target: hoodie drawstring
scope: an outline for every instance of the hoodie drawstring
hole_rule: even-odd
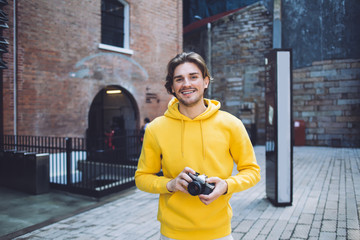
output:
[[[181,117],[181,148],[182,158],[184,158],[184,121]]]
[[[202,143],[203,157],[203,162],[205,162],[206,154],[204,143],[204,139],[202,125],[202,120],[200,120],[200,124],[201,138]]]

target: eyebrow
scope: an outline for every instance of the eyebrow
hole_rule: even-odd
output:
[[[193,72],[188,74],[191,75],[189,76],[201,74],[198,72]],[[178,76],[174,76],[173,79],[180,78],[183,76],[181,75],[176,75]]]

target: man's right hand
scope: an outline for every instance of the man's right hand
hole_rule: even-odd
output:
[[[196,174],[196,172],[192,169],[188,167],[185,167],[183,171],[175,178],[169,181],[166,186],[169,191],[172,192],[180,191],[186,193],[188,193],[187,188],[189,183],[193,181],[192,180],[188,174],[189,173]]]

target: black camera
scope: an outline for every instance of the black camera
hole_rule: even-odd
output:
[[[208,195],[212,192],[215,187],[215,184],[206,182],[207,176],[203,174],[204,175],[200,175],[199,173],[194,174],[190,173],[187,174],[192,178],[193,181],[189,183],[188,188],[188,192],[193,196],[195,196],[201,194]]]

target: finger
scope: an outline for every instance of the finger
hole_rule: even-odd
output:
[[[181,187],[180,186],[179,191],[180,191],[184,193],[187,193],[187,190],[185,188]]]
[[[176,183],[176,188],[180,191],[187,191],[188,182],[186,180],[179,178]]]
[[[208,200],[208,196],[210,195],[199,194],[201,195],[198,195],[200,199],[200,200],[207,201]]]
[[[192,178],[189,176],[187,172],[186,173],[184,168],[184,171],[179,174],[179,176],[182,180],[183,179],[189,183],[192,182]]]
[[[185,167],[183,171],[183,172],[187,173],[186,174],[190,172],[190,173],[195,174],[196,174],[196,171],[192,169],[189,167]]]
[[[211,203],[204,201],[200,201],[206,205],[209,205]]]
[[[183,178],[187,183],[187,184],[191,182],[192,182],[192,178],[187,174],[184,173],[182,176],[182,180]]]
[[[213,201],[219,197],[220,195],[218,191],[216,190],[213,191],[213,192],[208,195],[208,199],[206,200],[210,200],[211,199]]]
[[[208,205],[213,201],[210,197],[209,199],[209,195],[199,195],[199,197],[200,201],[204,203],[206,205]]]
[[[187,188],[187,181],[185,187],[182,183],[179,187],[179,191],[186,193],[188,193]]]
[[[217,177],[211,177],[207,178],[206,182],[211,183],[216,183],[220,181],[221,179]]]
[[[181,181],[181,185],[184,189],[188,189],[187,188],[189,184],[189,183],[186,179],[182,179]]]

